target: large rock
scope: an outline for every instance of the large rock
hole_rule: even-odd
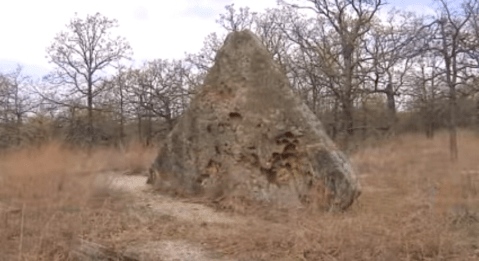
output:
[[[149,182],[160,188],[190,193],[213,192],[215,196],[223,198],[243,198],[249,200],[275,202],[284,205],[307,204],[313,202],[327,208],[340,210],[348,208],[360,194],[360,185],[348,159],[337,148],[327,136],[319,120],[290,88],[289,81],[272,59],[270,54],[257,37],[249,31],[243,31],[230,33],[216,56],[215,64],[210,70],[203,85],[192,100],[190,106],[168,136],[150,171]]]

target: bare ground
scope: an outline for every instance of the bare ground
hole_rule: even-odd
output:
[[[98,187],[106,187],[110,190],[115,191],[124,195],[128,195],[130,201],[127,207],[139,214],[146,217],[154,215],[165,219],[176,220],[191,223],[197,226],[205,226],[213,224],[224,224],[233,225],[241,223],[245,223],[245,220],[223,213],[217,212],[213,209],[203,205],[185,202],[154,192],[151,186],[146,184],[147,176],[129,176],[116,172],[98,174],[96,181]],[[124,250],[126,255],[136,257],[140,260],[162,260],[166,261],[183,260],[191,260],[206,261],[215,260],[219,261],[224,260],[231,260],[222,257],[222,254],[204,249],[201,244],[196,244],[183,240],[163,240],[159,241],[152,241],[136,242]]]

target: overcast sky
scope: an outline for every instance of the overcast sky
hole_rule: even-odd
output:
[[[0,72],[4,73],[13,70],[18,62],[24,66],[25,74],[39,76],[48,73],[53,67],[48,61],[45,50],[52,42],[56,34],[66,30],[66,26],[77,11],[79,18],[85,19],[87,14],[93,15],[97,12],[110,18],[118,19],[119,27],[112,31],[112,37],[121,36],[125,37],[132,47],[134,53],[133,58],[138,65],[142,61],[159,58],[166,59],[182,59],[185,52],[196,53],[201,49],[205,36],[212,32],[224,32],[216,22],[220,13],[225,13],[224,6],[235,2],[235,8],[248,6],[251,10],[260,12],[266,8],[276,8],[276,0],[146,0],[126,1],[92,0],[73,1],[67,0],[7,0],[2,3],[0,10]],[[423,12],[431,11],[432,0],[389,0],[389,7],[393,6],[409,10]]]

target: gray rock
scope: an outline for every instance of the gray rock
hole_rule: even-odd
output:
[[[347,209],[360,194],[360,187],[358,179],[349,161],[328,137],[318,119],[292,90],[286,77],[272,59],[270,54],[257,37],[250,30],[230,33],[227,37],[223,46],[217,54],[215,64],[210,70],[203,85],[191,102],[190,106],[167,137],[150,171],[149,182],[160,188],[194,194],[213,191],[217,197],[232,197],[277,203],[283,205],[317,204],[328,209],[341,210]]]

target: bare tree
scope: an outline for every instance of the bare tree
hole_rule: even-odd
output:
[[[22,128],[23,124],[27,119],[30,116],[34,114],[39,104],[39,102],[35,95],[33,95],[31,89],[33,82],[30,77],[23,73],[23,68],[21,65],[17,65],[16,69],[10,72],[0,73],[0,147],[16,146],[21,144],[24,140],[25,129]]]
[[[454,162],[458,158],[457,137],[457,124],[456,119],[457,115],[457,88],[465,83],[468,79],[467,70],[472,66],[468,62],[468,58],[467,54],[470,53],[470,47],[475,48],[475,46],[471,46],[467,44],[467,29],[468,25],[476,14],[469,10],[477,10],[478,0],[467,0],[462,3],[462,8],[453,8],[451,3],[444,0],[438,0],[439,5],[438,14],[436,20],[437,25],[432,43],[438,43],[432,46],[429,46],[429,50],[440,56],[443,61],[443,65],[440,69],[445,79],[445,82],[449,90],[449,120],[450,150],[451,158]]]
[[[189,83],[191,93],[194,89],[202,84],[205,77],[208,71],[214,64],[217,53],[222,46],[223,42],[220,38],[216,33],[211,33],[204,38],[202,49],[196,54],[186,54],[185,62],[191,64],[193,68],[189,68],[189,72],[186,76]]]
[[[12,72],[0,75],[0,106],[2,106],[3,116],[3,122],[13,122],[17,124],[21,124],[26,114],[33,111],[36,105],[33,101],[29,93],[29,86],[32,83],[30,77],[23,74],[23,67],[17,64],[17,68]]]
[[[216,22],[229,32],[241,31],[245,29],[251,29],[256,13],[254,12],[250,13],[249,7],[240,7],[238,14],[234,7],[234,3],[230,5],[226,5],[225,8],[228,12],[225,14],[220,14],[220,19],[216,20]]]
[[[342,129],[347,133],[344,141],[347,145],[348,137],[352,136],[354,132],[353,119],[353,106],[355,91],[360,84],[361,79],[358,74],[364,74],[361,64],[369,59],[359,55],[361,46],[364,44],[364,39],[371,28],[372,23],[375,16],[380,7],[384,4],[381,0],[366,1],[348,0],[307,0],[308,5],[302,6],[294,4],[285,4],[291,7],[301,9],[313,11],[317,18],[313,26],[309,26],[313,21],[302,25],[295,23],[288,23],[283,27],[289,38],[298,44],[301,48],[311,54],[315,52],[321,56],[321,60],[316,62],[318,67],[322,62],[330,60],[334,65],[330,68],[324,68],[324,73],[328,70],[329,75],[336,74],[335,78],[338,82],[329,87],[336,87],[331,89],[337,96],[341,104],[343,125]],[[310,58],[314,58],[312,54]]]
[[[426,53],[423,53],[422,55],[416,58],[415,69],[408,78],[410,83],[409,96],[412,97],[411,106],[417,109],[421,118],[421,123],[423,124],[425,132],[427,138],[432,139],[434,136],[435,130],[439,124],[440,115],[442,115],[444,110],[441,108],[440,104],[447,100],[440,81],[438,68],[440,65],[440,57]]]
[[[98,13],[92,16],[88,15],[85,21],[77,17],[73,18],[67,26],[68,31],[57,34],[51,46],[46,49],[50,62],[56,64],[56,70],[45,78],[52,84],[56,86],[66,86],[70,87],[69,92],[66,94],[70,97],[77,96],[81,99],[86,97],[88,112],[88,129],[90,140],[93,139],[93,99],[102,92],[107,85],[101,84],[102,80],[101,73],[115,62],[128,57],[132,54],[131,48],[124,38],[118,37],[114,39],[110,38],[110,30],[118,25],[115,19],[112,20]]]
[[[264,13],[258,14],[254,17],[254,31],[271,54],[273,58],[279,65],[285,74],[291,78],[291,65],[290,58],[292,54],[294,42],[290,41],[281,29],[280,25],[288,20],[287,18],[288,14],[285,8],[281,9],[275,8],[273,9],[267,9]]]
[[[396,117],[396,102],[395,97],[399,96],[401,88],[406,87],[408,73],[414,65],[414,58],[419,53],[415,45],[422,32],[425,28],[422,23],[421,19],[415,17],[414,13],[401,13],[393,9],[386,21],[375,23],[365,46],[365,50],[372,58],[370,63],[371,71],[368,76],[370,85],[364,89],[368,93],[382,93],[386,95],[386,99],[388,122],[387,128],[393,132],[395,131]]]
[[[477,72],[477,69],[479,69],[479,49],[476,47],[479,40],[479,6],[476,1],[469,1],[463,3],[464,11],[470,14],[471,18],[465,33],[463,35],[462,40],[463,44],[467,46],[468,54],[470,65],[471,70],[467,70],[465,74],[467,75],[470,80],[467,85],[466,92],[464,95],[475,97],[476,103],[476,125],[479,125],[479,98],[477,98],[479,94],[479,89],[478,85],[479,79]]]
[[[172,61],[160,59],[156,59],[145,63],[140,69],[129,69],[124,83],[125,92],[125,96],[129,104],[133,106],[137,116],[138,124],[139,139],[143,142],[143,134],[146,134],[147,145],[156,132],[153,128],[154,123],[157,122],[164,126],[158,131],[170,131],[174,125],[175,119],[181,115],[186,108],[186,103],[188,102],[189,90],[185,88],[189,86],[189,69],[185,61],[177,60]],[[146,129],[143,127],[146,123]]]
[[[115,119],[115,121],[119,123],[118,137],[118,141],[117,145],[121,147],[125,144],[125,126],[127,121],[129,108],[130,107],[128,96],[128,73],[132,69],[120,64],[116,66],[117,68],[116,73],[107,79],[103,81],[103,84],[106,84],[110,86],[104,88],[111,90],[111,91],[103,93],[101,98],[104,102],[101,107],[110,107]]]
[[[125,80],[126,76],[123,70],[124,68],[119,66],[117,75],[114,78],[116,86],[118,86],[116,94],[117,94],[118,106],[118,112],[120,123],[120,132],[119,137],[121,147],[124,143],[125,133],[125,109],[126,105],[125,88]]]

